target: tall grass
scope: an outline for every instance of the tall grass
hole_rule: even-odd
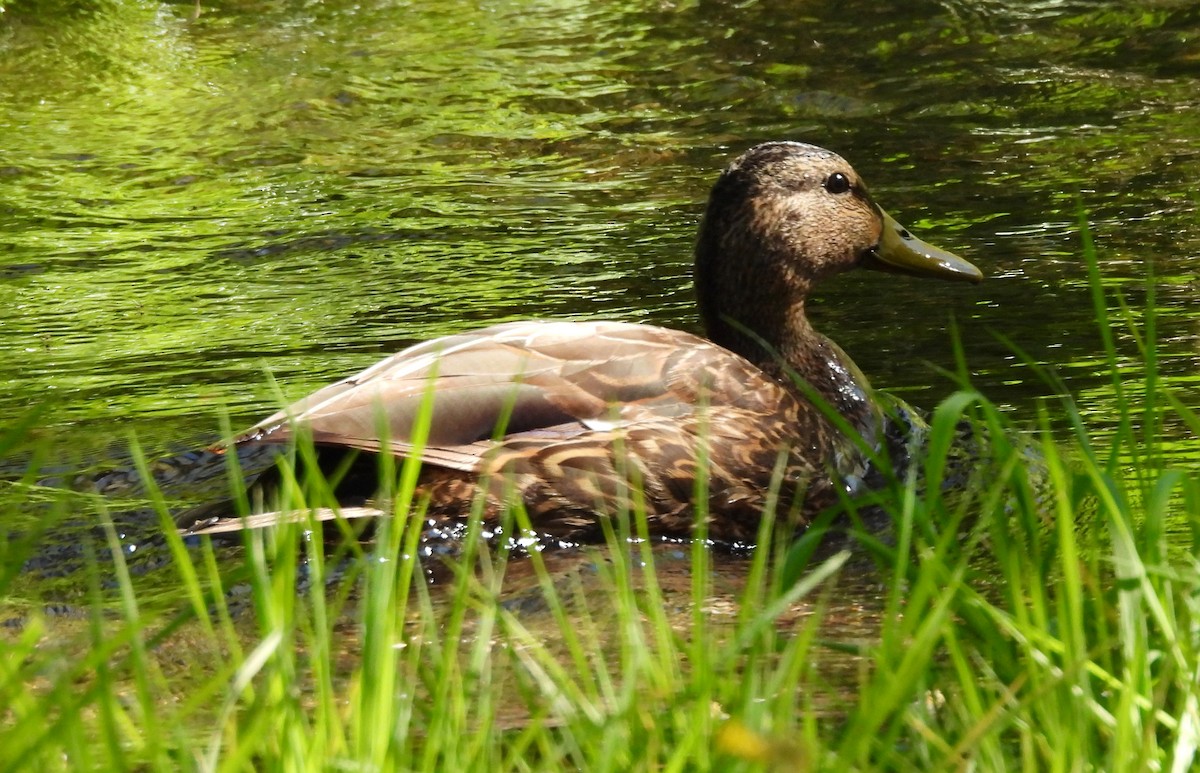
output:
[[[699,541],[681,546],[648,538],[636,501],[607,528],[607,544],[588,551],[537,550],[485,542],[477,512],[456,555],[429,581],[437,556],[422,555],[420,502],[413,502],[414,466],[384,469],[394,507],[366,548],[350,540],[331,551],[314,521],[249,532],[240,548],[186,543],[174,532],[161,496],[152,493],[172,557],[177,602],[148,615],[138,578],[129,573],[114,529],[100,546],[112,559],[90,563],[85,619],[72,628],[34,610],[0,637],[0,769],[409,770],[874,770],[878,769],[1187,770],[1194,766],[1200,734],[1200,489],[1195,471],[1166,468],[1159,429],[1167,415],[1200,436],[1200,419],[1155,376],[1153,299],[1138,328],[1146,374],[1136,391],[1120,375],[1106,299],[1089,244],[1096,307],[1120,408],[1116,431],[1097,443],[1068,398],[1042,406],[1037,429],[1022,442],[1005,415],[966,382],[933,413],[923,478],[936,483],[949,465],[960,420],[987,428],[981,472],[964,494],[897,479],[878,498],[893,524],[887,536],[852,532],[848,550],[781,541],[766,526],[752,555],[731,555]],[[285,479],[282,504],[296,514],[335,504],[325,481]],[[32,548],[7,542],[0,591],[14,590],[13,556]],[[1067,417],[1069,437],[1050,437],[1051,412]],[[838,622],[854,606],[861,606],[853,627]],[[510,533],[530,524],[517,510]]]

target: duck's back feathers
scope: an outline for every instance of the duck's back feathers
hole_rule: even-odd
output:
[[[236,442],[287,442],[293,438],[294,427],[302,425],[314,441],[375,451],[385,448],[406,453],[411,450],[418,418],[427,402],[433,409],[425,445],[435,448],[473,448],[498,436],[572,436],[584,431],[626,426],[651,417],[675,418],[695,411],[694,400],[703,392],[717,403],[778,401],[781,390],[746,361],[694,335],[652,326],[609,322],[517,322],[438,339],[409,348],[356,375],[322,389],[263,421],[239,437]],[[461,469],[478,469],[477,464],[464,464]]]
[[[427,468],[423,483],[435,509],[465,509],[468,489],[484,490],[500,504],[503,486],[513,486],[547,532],[570,534],[595,525],[595,513],[630,505],[628,483],[635,478],[644,489],[645,507],[662,532],[686,532],[692,527],[691,512],[700,461],[707,457],[711,506],[732,524],[742,510],[746,520],[731,531],[749,540],[782,454],[791,487],[822,472],[804,458],[825,459],[836,436],[810,407],[803,411],[795,395],[742,358],[693,334],[646,325],[614,322],[531,322],[504,324],[420,344],[315,393],[260,423],[234,441],[239,446],[289,443],[300,426],[317,444],[420,456]],[[432,406],[428,435],[420,450],[414,433],[424,406]],[[474,482],[481,477],[491,482],[479,489]]]

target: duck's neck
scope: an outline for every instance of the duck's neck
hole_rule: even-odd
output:
[[[805,389],[797,384],[797,378],[803,381],[865,437],[871,438],[878,423],[878,410],[870,396],[870,386],[867,379],[843,350],[811,326],[802,303],[781,312],[786,318],[764,325],[762,329],[783,331],[772,337],[757,337],[727,322],[715,324],[709,332],[711,340],[745,357],[802,399],[808,400]]]

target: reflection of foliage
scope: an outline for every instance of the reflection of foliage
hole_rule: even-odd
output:
[[[79,17],[100,12],[117,12],[124,3],[119,0],[20,0],[19,2],[0,6],[0,13],[5,13],[8,20],[24,23],[43,23],[57,25]]]

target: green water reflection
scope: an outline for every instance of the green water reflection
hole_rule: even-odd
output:
[[[954,314],[981,387],[1019,412],[1046,391],[989,332],[998,331],[1061,372],[1092,413],[1104,414],[1109,397],[1096,373],[1100,349],[1079,259],[1078,209],[1088,211],[1108,277],[1138,309],[1147,265],[1158,275],[1163,369],[1178,378],[1193,375],[1197,356],[1195,256],[1200,242],[1191,183],[1199,170],[1197,13],[1186,4],[1068,3],[524,3],[219,3],[91,2],[7,7],[0,30],[0,384],[0,416],[49,400],[45,434],[63,450],[100,449],[132,428],[154,449],[211,436],[222,405],[245,422],[274,404],[268,370],[291,397],[414,340],[502,319],[532,316],[613,316],[690,327],[689,246],[708,183],[732,153],[762,138],[801,138],[834,147],[852,158],[886,206],[916,230],[984,265],[990,280],[976,290],[850,276],[829,286],[814,314],[880,386],[902,389],[927,406],[950,387],[925,364],[950,365],[946,321]]]

